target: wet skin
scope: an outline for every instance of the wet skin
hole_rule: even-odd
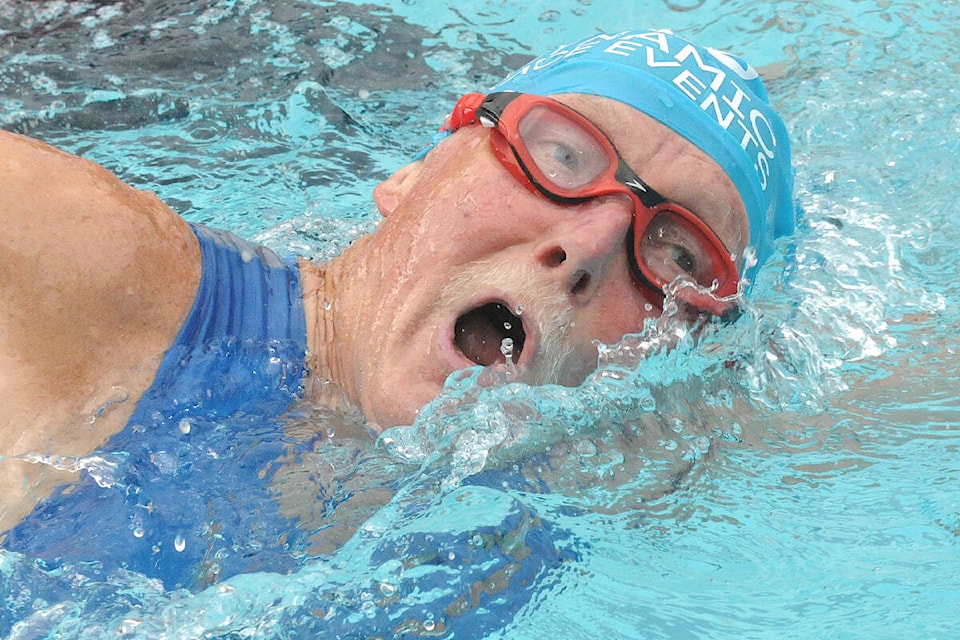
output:
[[[331,378],[349,401],[359,405],[371,422],[382,427],[411,422],[420,408],[436,396],[449,373],[475,364],[454,341],[456,320],[471,310],[493,301],[512,309],[520,307],[526,343],[517,361],[523,380],[576,384],[596,366],[596,342],[614,343],[627,333],[639,331],[645,318],[659,315],[658,300],[637,287],[629,267],[626,242],[632,219],[631,203],[625,196],[612,195],[574,206],[555,204],[529,190],[509,174],[491,152],[487,130],[471,126],[455,133],[419,162],[405,168],[377,188],[374,197],[384,219],[375,233],[357,242],[323,271],[322,291],[307,294],[337,300],[329,312],[309,313],[311,339],[332,373]],[[749,233],[742,201],[722,169],[690,143],[648,117],[621,103],[593,96],[569,95],[560,99],[588,117],[609,136],[632,168],[657,191],[685,206],[708,222],[734,256],[742,254]],[[568,315],[560,354],[541,350],[541,300],[560,297]],[[464,276],[475,285],[452,291],[448,284]],[[314,267],[304,265],[305,282],[318,282]],[[545,363],[560,364],[558,373],[546,371]],[[324,304],[307,304],[311,310],[324,310]],[[520,269],[521,277],[502,275]]]
[[[487,130],[470,126],[457,132],[418,162],[404,168],[377,188],[373,197],[384,218],[380,226],[326,265],[301,262],[309,347],[307,400],[331,406],[358,405],[374,428],[413,422],[419,409],[437,395],[449,373],[476,364],[469,358],[489,360],[490,349],[475,349],[476,339],[455,339],[458,320],[490,303],[500,303],[523,326],[523,344],[516,362],[523,381],[576,384],[596,366],[596,342],[613,343],[661,310],[634,282],[627,260],[626,240],[632,213],[628,197],[613,195],[570,207],[550,202],[519,183],[492,154]],[[0,201],[7,229],[0,239],[0,443],[0,532],[13,525],[55,486],[76,478],[75,472],[27,462],[17,456],[33,452],[54,456],[84,456],[123,428],[184,321],[195,296],[201,271],[197,241],[185,221],[153,195],[130,187],[98,165],[20,136],[0,132]],[[600,98],[576,95],[562,98],[605,131],[634,170],[655,189],[707,220],[733,255],[741,254],[749,232],[742,204],[731,182],[714,162],[674,133],[624,104]]]

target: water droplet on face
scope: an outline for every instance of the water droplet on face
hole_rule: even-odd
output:
[[[512,324],[508,322],[504,322],[503,325],[505,330],[509,330],[508,331],[512,328]]]
[[[519,304],[518,304],[515,309],[515,315],[519,316],[522,315],[523,311],[523,306]]]
[[[178,534],[174,541],[174,547],[177,552],[181,552],[185,550],[186,542],[183,536]]]

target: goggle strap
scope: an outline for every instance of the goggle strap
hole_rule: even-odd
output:
[[[446,120],[443,128],[452,132],[469,125],[475,124],[479,122],[479,117],[477,113],[486,98],[485,94],[479,93],[469,93],[460,98],[451,113]]]

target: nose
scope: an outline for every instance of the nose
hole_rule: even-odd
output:
[[[627,197],[612,196],[597,199],[572,207],[567,207],[562,218],[551,228],[552,234],[535,248],[535,258],[540,265],[554,272],[574,304],[584,304],[593,298],[614,267],[625,263],[627,247],[626,242],[633,220],[633,204]]]

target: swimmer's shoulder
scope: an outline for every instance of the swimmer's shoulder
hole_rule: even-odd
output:
[[[44,243],[49,238],[70,245],[91,244],[91,248],[120,244],[126,240],[133,241],[141,237],[154,243],[189,243],[196,251],[196,242],[187,224],[151,192],[139,190],[123,182],[104,167],[92,161],[63,151],[38,140],[0,129],[0,207],[5,225],[17,225],[21,233],[6,234],[5,241],[30,241]]]
[[[46,421],[54,413],[85,412],[92,399],[120,386],[130,399],[140,398],[189,311],[199,283],[201,259],[199,247],[190,226],[153,194],[129,186],[98,164],[27,137],[0,131],[0,374],[0,431],[23,419]]]

